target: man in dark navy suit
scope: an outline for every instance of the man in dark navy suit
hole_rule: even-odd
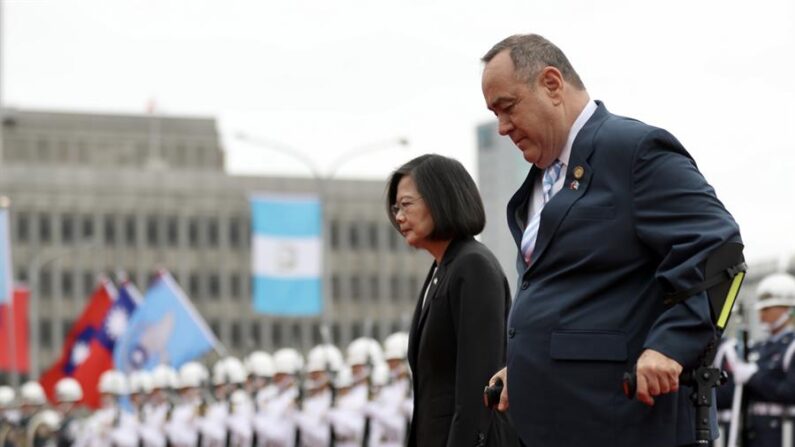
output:
[[[716,334],[706,293],[701,292],[674,306],[664,306],[665,294],[692,289],[705,281],[704,265],[708,255],[727,242],[740,242],[739,228],[698,170],[692,158],[670,133],[635,120],[612,115],[601,102],[591,100],[580,78],[560,49],[539,35],[517,35],[499,42],[484,57],[482,87],[487,106],[498,117],[500,134],[509,136],[533,168],[508,204],[508,225],[517,245],[519,281],[508,323],[507,367],[493,376],[506,383],[498,409],[508,410],[524,444],[535,447],[600,446],[673,447],[695,443],[694,412],[689,389],[679,383],[680,372],[698,365],[700,355]],[[621,392],[622,373],[633,368],[637,371],[637,400],[628,400]]]

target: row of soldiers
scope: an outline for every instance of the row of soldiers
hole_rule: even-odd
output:
[[[258,350],[242,360],[232,357],[222,358],[209,370],[198,362],[188,362],[176,370],[163,364],[150,371],[137,371],[127,375],[115,370],[103,372],[97,385],[101,398],[101,407],[90,413],[78,404],[84,397],[80,384],[72,378],[61,379],[55,386],[56,403],[49,407],[42,387],[36,382],[25,383],[20,389],[18,403],[11,387],[0,387],[0,447],[66,446],[87,447],[329,447],[396,447],[404,445],[412,409],[412,392],[406,359],[408,335],[396,332],[385,339],[383,345],[370,338],[356,339],[348,346],[345,356],[335,345],[323,344],[312,348],[305,358],[296,350],[287,348],[276,351],[273,355]]]

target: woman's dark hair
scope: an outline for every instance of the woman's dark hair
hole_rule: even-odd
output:
[[[435,240],[450,240],[477,235],[482,232],[485,225],[485,213],[481,197],[473,179],[459,161],[436,154],[425,154],[409,161],[392,173],[387,183],[386,207],[388,216],[394,228],[400,230],[391,208],[396,204],[397,187],[404,175],[412,177],[422,198],[429,210],[434,222],[434,228],[429,238]]]

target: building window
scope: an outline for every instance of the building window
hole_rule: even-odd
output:
[[[388,241],[389,239],[389,249],[394,251],[398,248],[399,244],[399,238],[400,234],[392,227],[390,226],[389,236]]]
[[[62,321],[62,325],[61,329],[62,337],[63,339],[67,339],[70,332],[74,323],[74,321],[70,319],[65,319],[63,320]]]
[[[292,324],[291,338],[290,343],[291,346],[300,346],[302,343],[302,336],[301,323],[296,322]]]
[[[216,273],[212,273],[214,274],[209,275],[208,282],[209,294],[210,298],[218,300],[220,296],[220,286],[219,275]]]
[[[331,327],[332,339],[333,341],[339,345],[341,342],[341,328],[339,323],[333,323]]]
[[[82,238],[85,240],[89,240],[93,238],[94,231],[93,230],[94,225],[93,216],[88,215],[83,217],[82,222]]]
[[[150,247],[156,247],[159,245],[158,230],[158,225],[157,216],[148,216],[147,221],[146,228],[147,242]]]
[[[379,225],[375,223],[369,223],[369,241],[370,249],[374,250],[378,250],[378,235]]]
[[[210,328],[212,332],[215,336],[216,338],[220,338],[220,322],[217,320],[211,320],[210,323]]]
[[[379,279],[378,275],[372,275],[370,278],[370,294],[372,300],[377,302],[379,298],[380,294],[379,285]]]
[[[231,343],[233,347],[241,347],[242,343],[242,335],[241,326],[239,322],[233,322],[231,328],[231,339],[232,343]]]
[[[197,218],[190,218],[188,226],[188,234],[189,244],[191,248],[199,248],[199,224]]]
[[[234,298],[239,298],[241,295],[241,285],[240,283],[241,279],[240,275],[236,274],[232,274],[230,277],[230,282],[231,296]]]
[[[338,275],[333,275],[331,279],[332,281],[332,297],[335,301],[339,299],[341,296],[341,283],[340,279]]]
[[[253,347],[258,348],[261,344],[261,330],[259,322],[256,321],[251,323],[251,340]]]
[[[349,240],[351,250],[356,250],[360,248],[359,228],[354,221],[349,228]]]
[[[331,247],[334,251],[339,249],[339,221],[333,220],[330,225],[330,235]]]
[[[211,247],[217,247],[219,240],[219,234],[218,221],[214,218],[210,218],[207,223],[208,241],[208,245]]]
[[[52,324],[50,320],[46,319],[41,319],[39,322],[39,341],[42,347],[46,348],[50,348],[52,345]]]
[[[114,216],[110,215],[106,215],[104,219],[104,223],[105,243],[108,245],[115,245],[116,232],[115,229],[115,221]]]
[[[16,230],[17,234],[17,240],[20,242],[29,242],[29,230],[30,220],[28,214],[20,213],[17,217],[17,226]]]
[[[93,291],[95,286],[95,277],[94,273],[86,270],[83,274],[83,290],[85,296],[89,296]]]
[[[395,299],[401,298],[402,296],[400,288],[400,282],[398,276],[394,275],[390,277],[390,290],[392,298]]]
[[[229,223],[229,243],[230,247],[234,248],[238,248],[240,244],[240,230],[239,226],[240,224],[240,220],[236,218],[232,218]]]
[[[28,280],[28,276],[26,268],[22,267],[24,268],[20,268],[17,272],[17,277],[21,283],[27,283]]]
[[[282,323],[273,323],[271,326],[271,337],[274,349],[279,349],[283,347],[282,327]]]
[[[74,287],[73,276],[71,271],[62,271],[61,284],[63,296],[67,297],[71,297],[74,293]]]
[[[50,217],[46,214],[41,214],[39,217],[39,238],[41,242],[48,243],[51,241],[51,234]]]
[[[189,279],[189,289],[191,297],[190,298],[194,301],[196,301],[200,294],[200,279],[199,275],[195,273],[191,273]]]
[[[359,276],[353,276],[351,279],[351,296],[353,300],[357,301],[361,299],[361,281]]]
[[[174,247],[178,246],[179,242],[178,231],[178,219],[174,216],[169,216],[167,222],[167,241],[169,246]]]
[[[39,289],[43,298],[48,298],[52,295],[52,274],[48,268],[43,268],[40,273],[40,278]]]
[[[359,338],[363,336],[363,326],[362,322],[358,321],[357,321],[352,324],[352,338],[355,339]]]
[[[125,218],[124,228],[125,236],[125,241],[127,245],[133,247],[137,245],[137,219],[135,215],[130,215]]]
[[[61,239],[64,244],[70,244],[74,242],[74,216],[66,214],[62,216],[61,223]]]
[[[316,323],[312,325],[312,341],[313,345],[317,345],[320,344],[324,342],[322,335],[321,325],[318,323]]]

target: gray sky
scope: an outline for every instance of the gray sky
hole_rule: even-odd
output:
[[[669,129],[684,143],[741,226],[750,261],[795,251],[795,4],[792,0],[639,2],[635,0],[478,1],[446,0],[340,0],[242,1],[172,0],[3,0],[3,95],[6,106],[27,108],[142,113],[152,98],[163,114],[217,116],[231,173],[305,175],[307,169],[287,156],[235,140],[233,134],[240,131],[278,141],[307,153],[325,170],[345,151],[402,136],[410,138],[411,148],[386,150],[346,162],[338,172],[340,177],[383,178],[397,165],[418,153],[435,152],[457,157],[475,174],[475,124],[494,119],[485,108],[480,90],[480,56],[495,42],[512,33],[538,32],[564,49],[594,98],[603,100],[611,111]]]

